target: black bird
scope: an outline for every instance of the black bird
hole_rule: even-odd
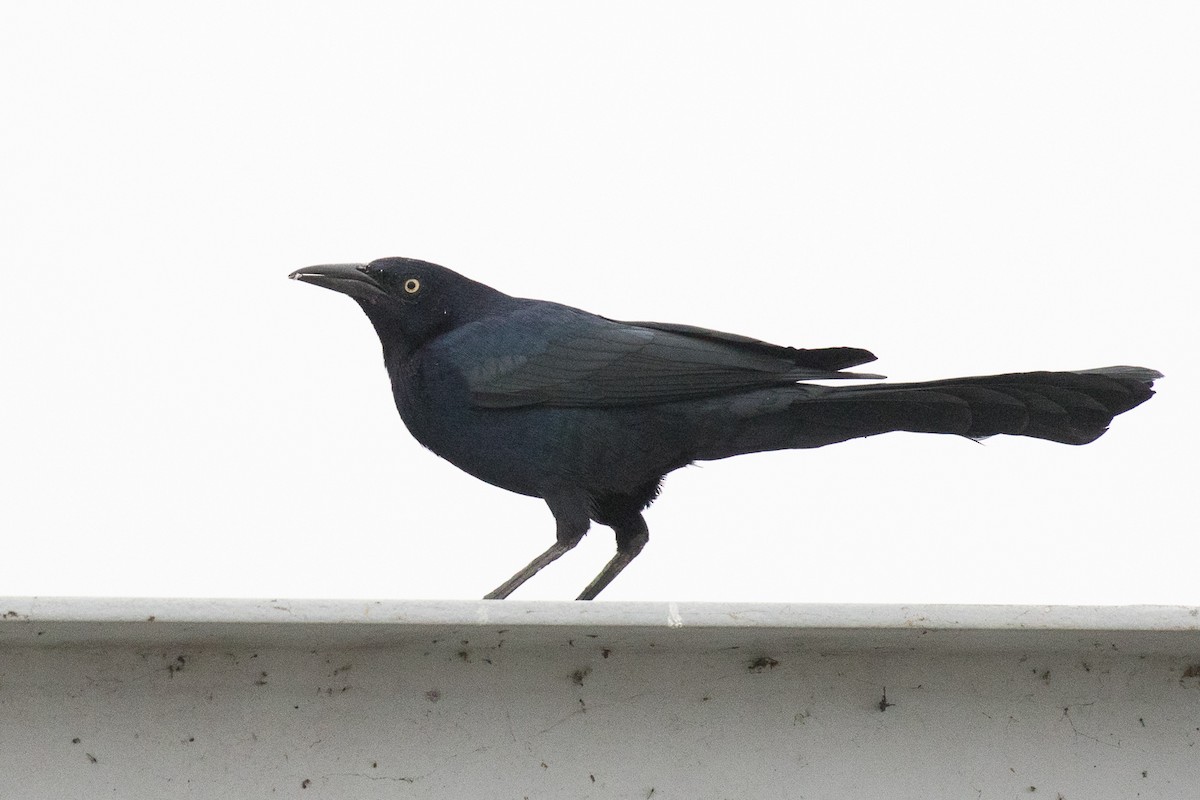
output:
[[[556,521],[556,542],[486,597],[503,598],[582,540],[593,520],[614,529],[618,552],[577,598],[592,600],[637,556],[649,538],[642,511],[654,502],[665,474],[694,462],[762,451],[816,447],[892,431],[952,434],[977,439],[1003,433],[1078,445],[1093,441],[1105,432],[1113,417],[1149,400],[1158,371],[1121,365],[1079,371],[1018,373],[909,383],[829,387],[806,382],[883,377],[843,371],[876,359],[870,351],[854,348],[797,349],[688,325],[615,321],[558,303],[512,297],[435,264],[409,258],[385,258],[366,264],[321,265],[295,271],[289,277],[347,294],[356,300],[377,330],[399,415],[418,442],[475,477],[505,489],[545,500]]]

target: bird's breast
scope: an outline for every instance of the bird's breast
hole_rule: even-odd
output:
[[[510,491],[537,497],[567,485],[597,494],[628,491],[690,461],[684,441],[673,441],[683,433],[676,421],[666,420],[659,409],[554,408],[534,405],[505,408],[480,407],[473,403],[466,378],[450,364],[427,357],[390,369],[396,406],[409,431],[422,445],[471,475]]]

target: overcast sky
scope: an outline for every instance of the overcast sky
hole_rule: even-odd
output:
[[[1192,3],[159,3],[5,3],[0,8],[2,283],[0,298],[0,595],[478,598],[551,543],[554,525],[545,504],[479,483],[415,444],[395,412],[374,331],[350,299],[285,279],[298,266],[403,254],[437,262],[513,294],[558,300],[616,318],[692,323],[798,346],[861,345],[880,356],[871,369],[902,380],[1130,363],[1165,371],[1158,395],[1086,448],[1006,437],[986,442],[899,433],[815,450],[742,457],[676,471],[647,515],[652,541],[603,599],[831,602],[1200,603],[1200,546],[1195,509],[1200,397],[1196,277],[1200,239],[1200,13]],[[612,531],[595,525],[584,543],[513,597],[572,598],[613,553]]]

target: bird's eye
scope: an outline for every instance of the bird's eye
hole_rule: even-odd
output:
[[[420,289],[420,281],[414,278],[408,278],[403,285],[404,291],[409,294],[416,294]]]

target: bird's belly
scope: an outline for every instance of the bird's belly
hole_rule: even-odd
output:
[[[685,447],[652,410],[516,408],[512,409],[458,408],[453,415],[439,414],[432,407],[420,410],[411,407],[400,412],[414,437],[429,449],[480,480],[517,493],[539,497],[568,486],[595,495],[632,492],[691,460]]]

